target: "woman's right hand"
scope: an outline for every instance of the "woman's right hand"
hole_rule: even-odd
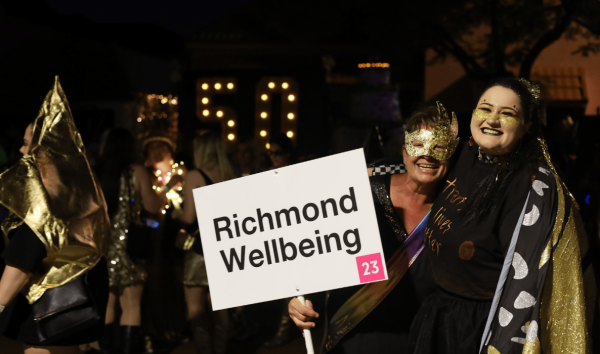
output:
[[[312,303],[310,300],[305,300],[306,306],[304,305],[295,297],[289,302],[288,307],[289,316],[293,320],[297,327],[303,329],[307,329],[315,327],[315,323],[310,321],[312,321],[320,315],[314,311]]]

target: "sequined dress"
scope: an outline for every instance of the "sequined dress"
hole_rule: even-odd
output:
[[[183,282],[184,286],[189,287],[208,286],[208,279],[204,256],[191,249],[191,250],[186,251],[184,263]],[[213,183],[209,176],[201,170],[197,170],[204,177],[207,186],[213,184]],[[199,238],[196,242],[200,242]]]
[[[133,175],[134,166],[131,166],[127,172],[122,174],[120,181],[119,202],[116,214],[111,219],[111,240],[107,254],[107,260],[109,271],[109,283],[110,287],[119,286],[125,287],[146,281],[147,275],[145,267],[142,262],[133,262],[129,257],[126,251],[128,226],[131,222],[141,225],[140,214],[142,209],[141,196],[135,192],[134,178]]]

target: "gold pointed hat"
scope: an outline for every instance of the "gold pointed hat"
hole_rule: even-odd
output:
[[[32,276],[27,293],[28,300],[32,303],[39,299],[47,289],[62,285],[74,279],[87,271],[98,262],[106,248],[105,243],[109,240],[110,225],[102,192],[95,180],[85,154],[85,149],[78,131],[74,123],[67,99],[57,76],[53,87],[45,98],[39,113],[34,122],[30,152],[26,155],[14,166],[0,175],[0,203],[9,209],[11,215],[2,223],[2,229],[6,233],[24,223],[28,225],[46,247],[47,256],[42,263],[43,271]]]
[[[458,145],[459,140],[458,135],[458,124],[456,116],[453,111],[451,120],[445,108],[440,101],[436,101],[439,114],[439,120],[435,127],[431,130],[423,129],[418,130],[405,134],[405,147],[408,154],[413,157],[426,156],[432,157],[441,161],[447,160],[452,156]],[[422,146],[415,147],[412,142],[420,142]],[[445,148],[440,148],[441,145]]]

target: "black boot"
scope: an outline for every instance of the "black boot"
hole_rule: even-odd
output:
[[[110,324],[106,324],[104,328],[104,332],[102,337],[98,341],[100,349],[100,354],[114,354],[114,329],[112,323]]]
[[[140,326],[120,326],[121,330],[121,345],[123,354],[140,354],[144,352],[143,338]]]

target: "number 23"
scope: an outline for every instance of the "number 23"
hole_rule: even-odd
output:
[[[367,276],[365,275],[375,274],[379,272],[379,269],[377,265],[377,261],[373,261],[369,262],[363,262],[362,265],[363,266],[365,267],[365,271],[364,275]],[[372,265],[373,269],[370,273],[369,269],[369,263]]]

